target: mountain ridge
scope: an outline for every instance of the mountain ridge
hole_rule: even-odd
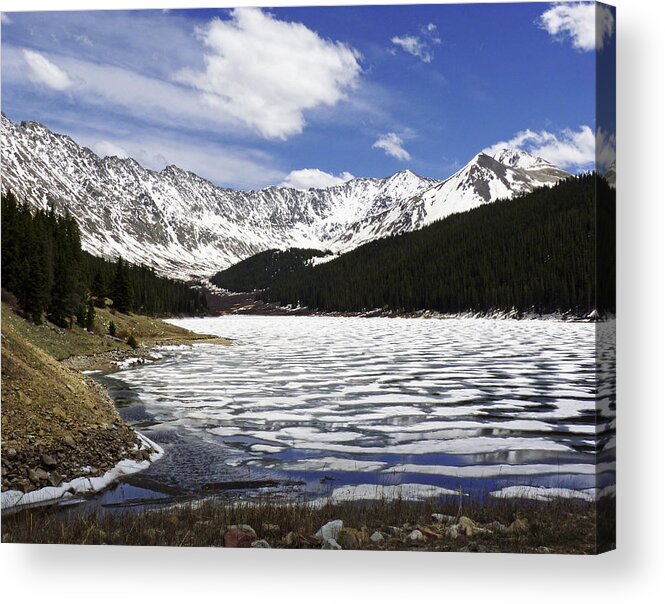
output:
[[[218,186],[193,172],[170,163],[160,171],[150,170],[131,157],[106,156],[102,158],[66,134],[57,134],[38,122],[27,121],[16,124],[2,113],[2,189],[10,189],[33,207],[71,213],[79,224],[85,250],[108,257],[122,256],[132,263],[144,263],[169,276],[184,278],[209,276],[249,256],[268,249],[304,248],[327,249],[341,254],[374,239],[418,229],[434,221],[504,197],[511,197],[544,185],[552,185],[570,174],[545,161],[516,150],[502,150],[506,157],[539,166],[538,170],[510,167],[482,153],[449,178],[442,181],[420,176],[407,169],[383,178],[360,177],[325,188],[298,189],[274,185],[246,192]]]

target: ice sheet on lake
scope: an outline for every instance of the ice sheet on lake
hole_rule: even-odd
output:
[[[409,464],[395,465],[384,472],[440,475],[458,478],[480,478],[518,476],[549,475],[585,475],[590,476],[615,471],[615,464],[528,464],[494,464],[465,466],[427,465]]]
[[[596,498],[596,490],[592,488],[590,489],[579,490],[567,488],[549,487],[542,487],[515,485],[491,492],[490,495],[496,498],[511,498],[528,499],[540,501],[551,501],[557,499],[581,499],[585,501],[594,501]]]
[[[302,471],[317,472],[376,472],[386,467],[386,462],[332,457],[313,458],[284,463],[282,468]]]
[[[422,500],[446,496],[459,496],[461,491],[417,483],[408,483],[399,485],[388,485],[364,484],[335,488],[328,497],[319,499],[314,504],[336,503],[348,501],[366,500],[370,501],[377,500],[391,500],[400,499],[413,501]]]
[[[231,315],[215,318],[173,320],[175,324],[200,332],[232,338],[232,346],[175,347],[162,349],[163,361],[123,372],[123,378],[138,393],[155,420],[175,426],[187,425],[190,432],[232,448],[232,463],[270,464],[281,470],[325,472],[319,458],[340,459],[340,472],[379,467],[380,471],[456,477],[497,475],[500,462],[524,467],[523,474],[532,477],[566,471],[572,476],[591,476],[598,440],[595,407],[597,393],[595,325],[587,323],[540,321],[443,320],[336,317],[271,317]]]

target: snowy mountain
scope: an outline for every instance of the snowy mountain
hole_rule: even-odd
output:
[[[509,149],[504,149],[492,156],[482,153],[475,156],[468,164],[455,174],[424,192],[417,201],[422,220],[416,228],[426,225],[455,213],[460,213],[497,200],[527,193],[540,186],[551,186],[560,180],[569,177],[569,173],[540,158],[534,157],[522,151]]]
[[[9,189],[36,208],[54,207],[58,211],[68,211],[80,224],[83,247],[92,253],[113,257],[121,255],[130,262],[145,263],[168,275],[184,277],[209,275],[265,249],[295,247],[327,249],[342,253],[373,239],[419,228],[439,218],[505,197],[511,197],[540,186],[553,184],[569,174],[543,160],[519,151],[504,150],[492,157],[480,153],[467,166],[443,182],[421,177],[407,170],[385,178],[359,178],[325,189],[301,190],[274,186],[247,192],[218,187],[190,172],[171,165],[159,172],[146,169],[132,159],[101,158],[66,135],[56,134],[37,122],[14,123],[2,114],[2,190]]]

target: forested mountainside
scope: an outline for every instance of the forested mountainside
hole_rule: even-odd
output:
[[[329,252],[313,249],[291,248],[287,250],[279,250],[275,249],[262,252],[244,260],[214,275],[210,280],[214,285],[233,292],[249,292],[259,289],[264,289],[274,282],[278,278],[284,276],[290,276],[303,270],[313,258],[321,258],[326,256]]]
[[[92,324],[95,305],[105,305],[108,297],[116,309],[122,312],[134,311],[146,314],[197,314],[206,312],[206,299],[204,293],[184,282],[158,276],[151,267],[131,265],[120,258],[116,261],[109,261],[82,251],[79,228],[74,218],[67,214],[59,215],[52,211],[32,211],[28,205],[20,203],[11,191],[2,194],[2,287],[13,294],[24,313],[38,324],[46,317],[55,324],[63,327],[70,326],[75,318],[80,325]]]
[[[373,241],[324,264],[309,266],[291,274],[279,274],[261,294],[262,299],[284,305],[303,305],[322,311],[360,311],[379,308],[401,311],[428,309],[444,312],[489,311],[506,308],[543,313],[571,311],[578,314],[614,311],[614,228],[615,192],[604,179],[588,174],[565,180],[551,188],[542,188],[512,200],[499,201],[450,217],[417,231]]]

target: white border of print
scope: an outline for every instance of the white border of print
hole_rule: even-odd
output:
[[[440,554],[288,551],[154,548],[1,545],[0,550],[2,574],[2,594],[6,601],[70,602],[84,597],[94,602],[149,601],[241,600],[275,602],[406,602],[411,600],[469,602],[590,602],[656,601],[663,588],[658,580],[663,568],[663,482],[660,465],[663,418],[662,353],[664,339],[659,304],[664,298],[663,275],[663,133],[661,106],[663,95],[662,59],[665,51],[661,30],[664,4],[646,0],[615,0],[618,9],[618,127],[619,205],[618,209],[619,477],[619,550],[599,557]],[[252,2],[218,2],[207,0],[109,0],[96,2],[94,8],[167,8],[257,5]],[[92,3],[79,0],[4,0],[2,10],[90,9]],[[273,1],[264,5],[306,5],[305,1]],[[387,0],[343,4],[398,4]]]

